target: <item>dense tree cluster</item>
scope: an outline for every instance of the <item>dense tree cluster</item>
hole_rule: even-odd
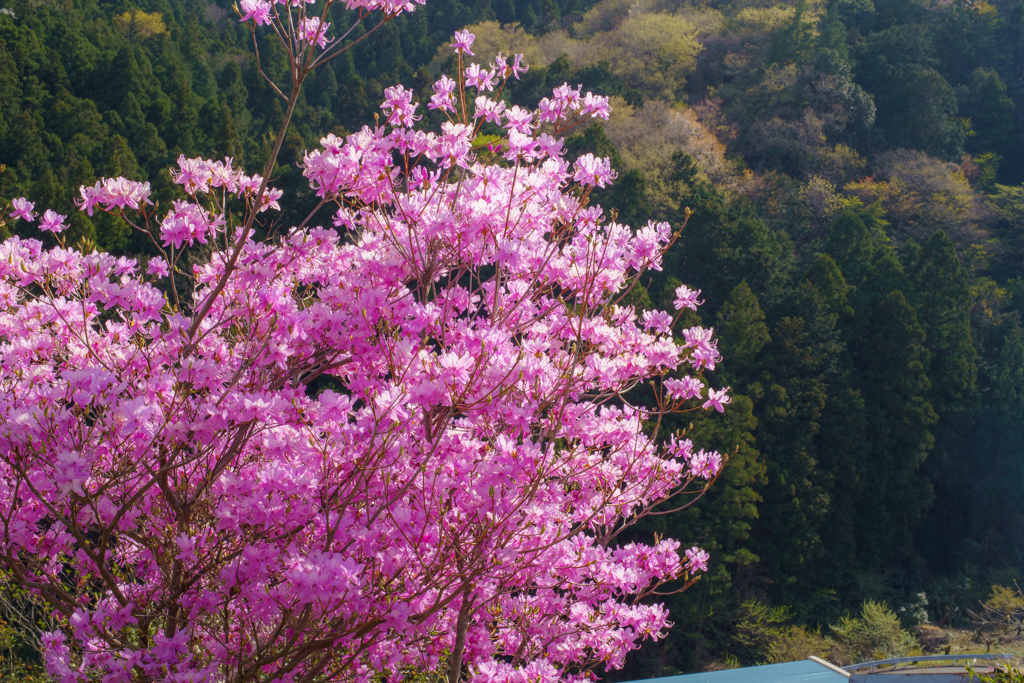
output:
[[[373,121],[384,88],[402,81],[426,102],[432,77],[449,53],[437,51],[454,30],[473,23],[480,50],[525,52],[533,68],[500,96],[512,103],[528,104],[564,80],[613,97],[612,120],[580,131],[567,142],[570,158],[589,152],[611,156],[620,178],[593,197],[633,226],[652,218],[679,225],[692,208],[689,225],[637,302],[665,308],[678,284],[701,286],[706,303],[691,322],[715,327],[726,362],[712,374],[715,386],[731,386],[735,398],[723,420],[693,419],[693,438],[734,456],[703,505],[659,518],[637,536],[696,527],[715,558],[705,581],[669,603],[676,626],[667,639],[634,655],[622,677],[676,673],[737,653],[751,662],[768,656],[762,648],[737,648],[735,634],[753,599],[784,607],[799,624],[829,624],[867,600],[883,600],[897,610],[925,592],[932,620],[966,618],[967,603],[1020,575],[1024,539],[1024,327],[1024,5],[1012,0],[928,3],[911,0],[799,0],[788,2],[626,0],[439,0],[391,22],[317,74],[298,104],[274,183],[302,198],[300,160],[324,133],[344,134]],[[182,152],[262,163],[284,112],[257,70],[249,37],[226,3],[76,0],[62,5],[17,0],[0,19],[0,198],[28,196],[71,216],[73,236],[115,253],[146,253],[147,246],[106,218],[74,211],[77,187],[114,174],[149,180],[162,202],[178,197],[166,169]],[[260,56],[271,75],[285,66],[272,48]]]

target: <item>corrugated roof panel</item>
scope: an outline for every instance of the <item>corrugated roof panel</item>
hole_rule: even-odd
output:
[[[795,662],[676,676],[651,679],[633,683],[849,683],[849,679],[841,674],[813,661],[805,660]]]

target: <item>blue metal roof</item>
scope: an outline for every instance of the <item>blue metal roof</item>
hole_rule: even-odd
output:
[[[844,675],[812,660],[803,660],[794,662],[675,676],[651,679],[637,683],[849,683],[849,679]]]

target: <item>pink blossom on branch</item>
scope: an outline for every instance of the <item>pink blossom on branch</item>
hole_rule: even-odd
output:
[[[666,392],[670,398],[677,399],[682,399],[699,398],[704,385],[698,378],[689,376],[678,379],[674,378],[667,378],[663,381]]]
[[[478,64],[474,63],[465,69],[465,77],[467,87],[474,87],[481,91],[493,91],[495,85],[497,80],[496,74],[481,68]]]
[[[33,222],[38,214],[33,213],[34,206],[34,202],[29,202],[25,197],[13,199],[12,203],[13,211],[9,214],[11,218],[20,218],[28,222]]]
[[[322,22],[319,17],[312,17],[301,20],[297,29],[297,33],[300,39],[310,45],[316,45],[321,48],[326,48],[329,42],[326,35],[331,24],[328,22]]]
[[[212,166],[211,162],[199,158],[189,159],[183,154],[178,157],[178,171],[171,171],[172,180],[176,183],[184,186],[185,191],[192,195],[199,193],[205,193],[209,191],[209,185],[213,177]]]
[[[515,105],[506,113],[507,124],[505,124],[507,128],[513,129],[520,133],[529,134],[534,130],[533,119],[534,113],[528,110]]]
[[[719,413],[722,413],[725,405],[731,402],[731,397],[727,396],[728,386],[724,389],[720,390],[709,390],[708,399],[703,405],[704,410],[705,409],[715,408]]]
[[[689,461],[691,476],[698,477],[707,480],[713,479],[717,475],[721,468],[723,460],[720,454],[716,452],[707,452],[700,450],[697,454],[692,456]]]
[[[267,0],[240,0],[240,6],[243,13],[241,19],[243,21],[253,20],[258,25],[269,25],[272,21],[272,4]]]
[[[710,559],[708,553],[696,547],[694,547],[686,551],[687,563],[687,571],[694,572],[698,571],[707,572],[707,564]]]
[[[86,211],[89,216],[93,215],[94,207],[98,206],[105,211],[128,208],[138,210],[145,204],[153,204],[149,199],[151,192],[150,184],[128,180],[121,177],[116,178],[103,178],[96,183],[94,187],[87,187],[83,186],[79,188],[81,199],[77,204],[81,210]]]
[[[520,78],[519,74],[527,72],[529,70],[529,66],[521,61],[525,56],[522,54],[515,54],[513,64],[510,68],[512,74],[518,81]]]
[[[446,111],[454,111],[454,93],[458,83],[446,75],[442,75],[440,79],[432,85],[434,93],[428,106],[431,109],[440,109]]]
[[[610,160],[606,158],[598,158],[589,153],[582,156],[576,161],[574,179],[582,184],[590,186],[604,187],[618,176],[611,166]]]
[[[68,216],[59,214],[49,209],[47,209],[44,213],[40,223],[40,230],[55,233],[59,233],[66,229],[67,226],[64,222]]]
[[[596,118],[600,118],[604,120],[609,120],[610,112],[609,98],[605,96],[594,96],[591,92],[587,92],[580,109],[581,114],[587,115],[588,114]]]
[[[467,54],[473,57],[474,53],[470,49],[475,39],[475,36],[467,30],[456,31],[454,35],[454,40],[451,46],[456,52]]]
[[[476,98],[475,103],[476,110],[473,118],[482,118],[488,122],[497,123],[501,122],[502,115],[505,110],[506,104],[504,101],[496,101],[482,95]]]
[[[407,90],[401,85],[385,89],[385,102],[381,105],[382,110],[390,112],[387,123],[391,125],[411,128],[420,117],[414,115],[416,109],[419,105],[412,102],[412,92]]]
[[[164,246],[173,246],[180,249],[185,242],[191,247],[194,243],[207,244],[208,236],[224,225],[223,216],[213,216],[199,206],[190,202],[174,201],[174,208],[161,223],[161,236]]]
[[[676,297],[674,301],[674,306],[676,310],[680,310],[687,308],[695,311],[704,302],[697,300],[700,294],[700,290],[692,290],[685,285],[678,287],[675,291]]]
[[[477,99],[478,118],[452,106],[467,99],[451,78],[434,87],[437,104],[451,116],[438,131],[413,130],[416,106],[402,87],[388,88],[384,107],[397,124],[326,138],[303,158],[302,170],[319,199],[335,203],[335,226],[275,227],[265,240],[227,221],[224,195],[242,200],[249,224],[284,196],[225,161],[180,158],[173,178],[191,196],[143,227],[167,253],[144,263],[13,238],[0,244],[0,337],[0,490],[4,569],[50,602],[63,629],[45,639],[47,668],[60,679],[235,681],[358,681],[445,669],[451,682],[574,681],[596,663],[618,668],[643,639],[658,638],[670,622],[665,606],[640,600],[667,584],[707,569],[708,553],[672,541],[616,546],[619,531],[678,493],[698,493],[723,465],[720,454],[697,450],[687,438],[648,433],[648,422],[701,395],[700,369],[719,361],[711,330],[690,327],[677,343],[671,314],[615,304],[646,268],[657,268],[674,232],[664,223],[632,228],[609,221],[579,187],[605,186],[615,178],[607,160],[586,156],[571,169],[554,134],[533,135],[541,114]],[[117,177],[82,190],[81,209],[124,213],[145,209],[150,187]],[[602,117],[601,101],[565,84],[544,105],[562,120]],[[472,150],[482,120],[507,124],[498,164],[485,165]],[[640,382],[661,379],[668,399],[637,407],[627,392]],[[729,397],[712,389],[703,408],[721,410]],[[240,9],[258,24],[265,5],[243,1]],[[473,35],[462,32],[452,44],[468,54]],[[511,78],[507,64],[485,78]]]
[[[152,258],[147,265],[147,273],[154,275],[158,278],[163,278],[169,276],[169,267],[166,261],[160,257]]]

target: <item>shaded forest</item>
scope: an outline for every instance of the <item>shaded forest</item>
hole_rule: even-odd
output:
[[[725,360],[709,377],[715,387],[730,386],[735,400],[723,417],[694,417],[690,439],[735,455],[701,504],[636,530],[697,542],[714,554],[710,574],[687,593],[668,597],[676,625],[668,638],[635,654],[619,680],[685,672],[728,660],[753,664],[770,656],[743,626],[766,621],[809,630],[840,622],[867,601],[887,604],[904,625],[966,623],[970,606],[1020,578],[1024,562],[1024,168],[1024,2],[1006,1],[774,0],[434,0],[395,20],[317,73],[300,100],[273,181],[295,198],[295,215],[313,202],[296,163],[327,133],[344,135],[374,121],[384,88],[402,82],[424,100],[435,75],[447,65],[449,35],[468,25],[477,35],[476,54],[524,52],[532,68],[504,97],[527,106],[562,81],[613,96],[613,117],[568,139],[569,157],[591,152],[611,156],[619,181],[596,199],[635,227],[651,219],[690,223],[637,304],[668,306],[679,283],[701,288],[705,304],[692,320],[715,328]],[[20,195],[71,217],[70,242],[119,254],[148,254],[149,246],[109,216],[75,211],[78,187],[116,174],[151,182],[162,203],[180,197],[166,169],[179,154],[225,157],[254,169],[265,161],[284,112],[257,70],[250,36],[225,0],[3,0],[0,22],[0,205]],[[260,46],[264,65],[276,79],[285,74],[284,56],[270,40]],[[19,221],[22,236],[52,239]],[[339,6],[333,23],[350,23]]]

